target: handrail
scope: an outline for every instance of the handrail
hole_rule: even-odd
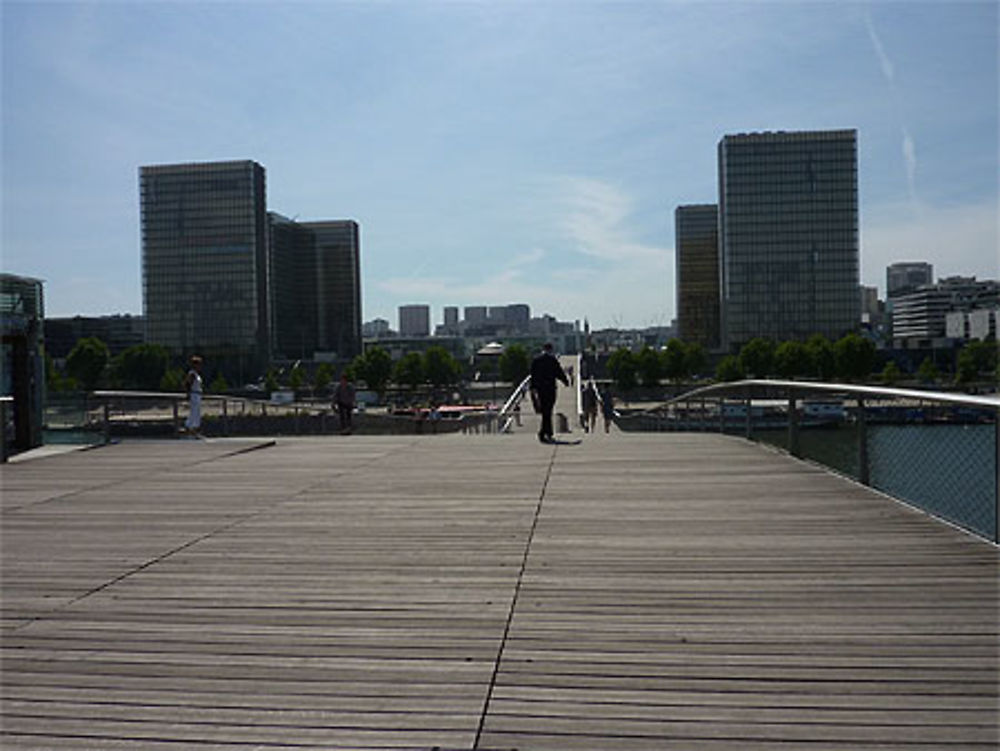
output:
[[[648,409],[619,417],[616,421],[621,429],[656,430],[716,430],[730,433],[744,425],[746,438],[774,436],[774,428],[788,427],[785,448],[794,456],[801,457],[803,443],[814,443],[818,451],[826,440],[821,432],[809,433],[810,441],[803,441],[802,429],[820,423],[852,429],[836,440],[839,447],[856,441],[854,457],[810,457],[829,466],[847,462],[837,468],[858,480],[944,518],[994,542],[1000,543],[1000,395],[976,395],[824,382],[752,379],[698,387]],[[837,397],[841,404],[833,416],[809,411],[809,397]],[[941,433],[916,432],[912,429],[950,424],[955,431],[944,440]],[[978,438],[983,430],[993,435],[991,448]],[[763,409],[754,410],[754,400],[766,403]]]
[[[522,401],[530,386],[531,376],[527,375],[514,390],[499,411],[497,415],[501,425],[498,432],[503,433],[509,432],[510,426],[515,418],[515,411]]]
[[[687,401],[695,397],[707,396],[718,392],[733,391],[744,391],[755,388],[796,390],[805,392],[853,394],[864,397],[911,399],[926,401],[936,401],[971,406],[1000,409],[1000,395],[989,395],[985,396],[887,387],[878,387],[839,383],[764,379],[747,379],[739,381],[713,384],[688,391],[668,400],[661,405],[644,411],[654,411],[670,404]]]

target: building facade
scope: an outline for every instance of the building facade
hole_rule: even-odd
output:
[[[324,221],[301,222],[301,225],[313,233],[315,240],[315,275],[317,330],[317,349],[322,352],[336,355],[337,359],[348,360],[362,353],[362,314],[360,260],[360,227],[354,220],[328,220]]]
[[[264,168],[254,160],[141,167],[139,172],[141,215],[143,302],[148,342],[160,344],[184,356],[196,351],[216,360],[227,361],[234,373],[248,376],[261,371],[269,361],[271,340],[268,304],[268,230]]]
[[[835,339],[856,328],[860,320],[857,137],[855,130],[757,133],[724,136],[718,145],[721,325],[724,349],[735,351],[756,336],[775,340],[804,339],[816,333]]]
[[[31,449],[42,444],[43,412],[45,397],[44,332],[44,293],[42,280],[0,272],[0,371],[0,396],[12,397],[12,403],[5,403],[0,410],[0,460],[5,461],[9,453]]]
[[[401,337],[426,337],[430,335],[430,306],[416,304],[400,306],[398,310],[399,316],[399,332]]]
[[[948,338],[984,338],[988,336],[990,321],[989,312],[980,312],[970,319],[969,315],[977,311],[989,311],[1000,307],[1000,282],[993,280],[978,280],[974,277],[949,277],[894,298],[892,302],[892,333],[895,346],[901,348],[916,348],[933,346],[936,341]],[[949,332],[948,317],[954,313],[960,313],[964,316],[953,316]]]
[[[933,284],[933,265],[925,262],[900,262],[891,264],[886,270],[886,292],[888,300],[913,291],[922,286]]]
[[[678,334],[685,342],[701,344],[706,349],[718,349],[721,340],[720,319],[720,301],[718,205],[681,205],[675,209],[675,276]]]

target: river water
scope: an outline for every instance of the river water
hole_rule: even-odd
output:
[[[873,487],[990,539],[996,535],[997,507],[996,474],[997,451],[994,424],[925,424],[921,425],[868,425],[868,442],[870,481]],[[857,479],[859,457],[856,425],[800,430],[801,455]],[[754,438],[785,448],[788,431],[782,430],[755,431]]]

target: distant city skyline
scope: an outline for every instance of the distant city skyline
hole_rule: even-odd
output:
[[[990,0],[959,2],[764,3],[612,2],[462,3],[422,0],[404,4],[262,2],[243,4],[189,3],[5,2],[0,9],[3,113],[0,269],[45,280],[46,314],[56,316],[142,313],[141,251],[137,186],[140,165],[252,159],[267,166],[268,207],[301,223],[336,216],[356,220],[362,231],[362,320],[395,320],[398,306],[416,302],[442,309],[516,300],[563,320],[588,319],[594,328],[666,325],[676,316],[674,208],[718,202],[716,144],[726,135],[749,132],[854,129],[858,132],[860,281],[885,295],[886,267],[899,261],[932,263],[936,276],[998,277],[998,230],[998,5]]]

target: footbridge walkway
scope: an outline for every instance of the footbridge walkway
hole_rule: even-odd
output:
[[[4,465],[2,471],[2,696],[0,746],[6,749],[668,749],[994,749],[998,741],[998,548],[844,478],[759,444],[720,434],[597,432],[576,445],[540,445],[528,420],[515,434],[135,441]]]

